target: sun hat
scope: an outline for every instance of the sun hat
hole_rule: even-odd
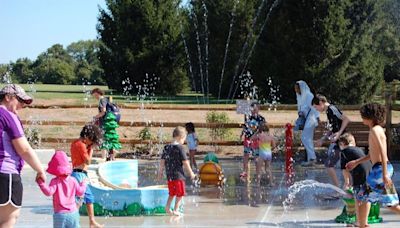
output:
[[[57,150],[55,153],[48,164],[48,167],[47,172],[51,174],[56,176],[67,175],[71,174],[72,172],[71,166],[68,160],[68,158],[64,151]]]
[[[33,100],[30,96],[26,94],[25,90],[20,86],[16,84],[7,84],[7,85],[3,87],[0,91],[0,95],[11,94],[15,95],[19,98],[26,104],[31,104]]]

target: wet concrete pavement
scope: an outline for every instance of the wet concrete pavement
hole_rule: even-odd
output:
[[[324,200],[315,195],[322,195],[331,194],[333,190],[316,188],[306,188],[297,195],[289,210],[285,211],[282,202],[286,199],[288,194],[285,176],[282,167],[283,163],[275,163],[273,173],[275,180],[275,186],[269,188],[264,180],[258,187],[251,177],[249,182],[238,178],[241,167],[241,161],[227,160],[220,161],[227,179],[225,187],[221,188],[213,187],[196,188],[187,181],[187,195],[184,200],[184,217],[158,216],[122,217],[96,217],[97,221],[108,227],[344,227],[344,224],[337,224],[332,220],[341,212],[343,205],[342,200]],[[23,170],[24,194],[23,206],[16,227],[52,227],[52,200],[42,194],[34,182],[35,172],[28,167]],[[329,180],[324,169],[320,167],[304,169],[296,166],[296,181],[307,179],[312,179],[327,183]],[[139,166],[140,172],[139,185],[157,184],[154,180],[157,162],[141,161]],[[381,215],[385,222],[371,227],[400,227],[400,216],[392,214],[386,209],[381,209]],[[88,220],[87,216],[81,216],[81,227],[88,227]],[[394,179],[395,186],[400,187],[400,176],[395,174]],[[48,161],[51,155],[43,153],[40,157],[42,161]],[[395,171],[400,172],[400,164],[394,164]],[[336,173],[340,175],[340,169]]]

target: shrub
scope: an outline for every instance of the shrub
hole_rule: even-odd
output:
[[[41,136],[38,128],[28,127],[24,129],[24,133],[30,145],[34,148],[39,148],[41,144]]]
[[[206,119],[206,123],[215,123],[220,124],[221,127],[214,128],[210,128],[209,131],[210,136],[212,139],[221,140],[225,140],[229,138],[233,135],[231,129],[227,128],[223,128],[223,125],[227,123],[231,123],[231,121],[227,113],[225,112],[221,112],[211,111],[207,113]]]
[[[274,129],[273,134],[276,140],[276,144],[277,150],[278,150],[280,155],[284,155],[285,151],[286,134],[285,133],[286,129],[284,127],[282,128]],[[293,131],[293,146],[300,146],[301,144],[301,132],[299,131]]]
[[[139,132],[138,137],[142,140],[151,140],[153,138],[150,128],[146,126],[147,127],[145,127]]]

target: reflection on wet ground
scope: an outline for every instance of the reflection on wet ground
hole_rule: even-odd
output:
[[[221,203],[227,205],[246,205],[251,207],[255,207],[272,203],[278,206],[286,199],[288,194],[283,164],[281,163],[274,164],[273,173],[275,182],[274,186],[269,185],[269,182],[264,175],[260,185],[256,184],[254,166],[250,171],[250,176],[246,179],[240,178],[239,175],[242,169],[242,163],[234,160],[222,160],[220,163],[224,170],[225,178],[225,185],[221,187],[213,186],[199,187],[195,187],[193,183],[189,180],[186,181],[188,196],[204,198],[204,200],[208,200],[213,203]],[[318,206],[323,206],[327,204],[331,204],[330,200],[315,199],[315,195],[332,194],[332,190],[319,188],[309,189],[305,188],[305,192],[300,192],[298,199],[303,201],[305,207]],[[166,182],[158,182],[153,178],[157,174],[158,166],[158,162],[148,162],[139,165],[139,186],[144,186],[162,184]],[[307,179],[312,179],[321,182],[330,182],[322,167],[307,170],[298,166],[295,175],[295,181]],[[295,201],[294,204],[299,203]]]
[[[274,186],[269,186],[267,180],[262,180],[260,185],[257,185],[254,179],[254,163],[247,181],[238,177],[242,169],[242,162],[234,160],[219,160],[224,171],[226,180],[224,187],[195,187],[190,180],[187,180],[187,195],[184,200],[184,208],[185,216],[181,218],[168,216],[138,217],[98,217],[97,220],[109,227],[228,227],[343,227],[343,224],[337,224],[332,220],[341,212],[343,205],[341,199],[331,200],[324,199],[324,195],[331,195],[335,192],[328,188],[306,187],[295,196],[288,210],[284,210],[283,203],[288,195],[288,188],[285,177],[283,163],[277,162],[273,164]],[[51,227],[52,223],[51,208],[51,199],[43,196],[33,182],[34,174],[32,170],[26,169],[23,176],[25,189],[24,196],[24,206],[17,227]],[[156,175],[158,168],[158,161],[139,161],[139,186],[145,186],[165,183],[156,181]],[[294,181],[299,181],[307,179],[315,180],[320,182],[329,183],[329,179],[323,167],[305,168],[296,166]],[[400,219],[383,208],[382,213],[385,223],[376,225],[373,227],[395,227],[400,226]],[[81,227],[86,227],[88,223],[87,217],[81,216]],[[400,179],[397,174],[394,178],[395,185],[400,186]],[[395,170],[400,171],[400,164],[395,164]],[[337,175],[341,176],[341,172],[337,169]]]

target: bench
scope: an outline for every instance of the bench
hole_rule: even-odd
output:
[[[368,148],[368,138],[369,130],[368,126],[364,126],[362,122],[350,122],[346,129],[346,133],[351,133],[355,138],[357,147],[362,147],[366,149]],[[317,140],[319,139],[328,131],[321,126],[325,126],[325,122],[315,129],[314,140]]]

